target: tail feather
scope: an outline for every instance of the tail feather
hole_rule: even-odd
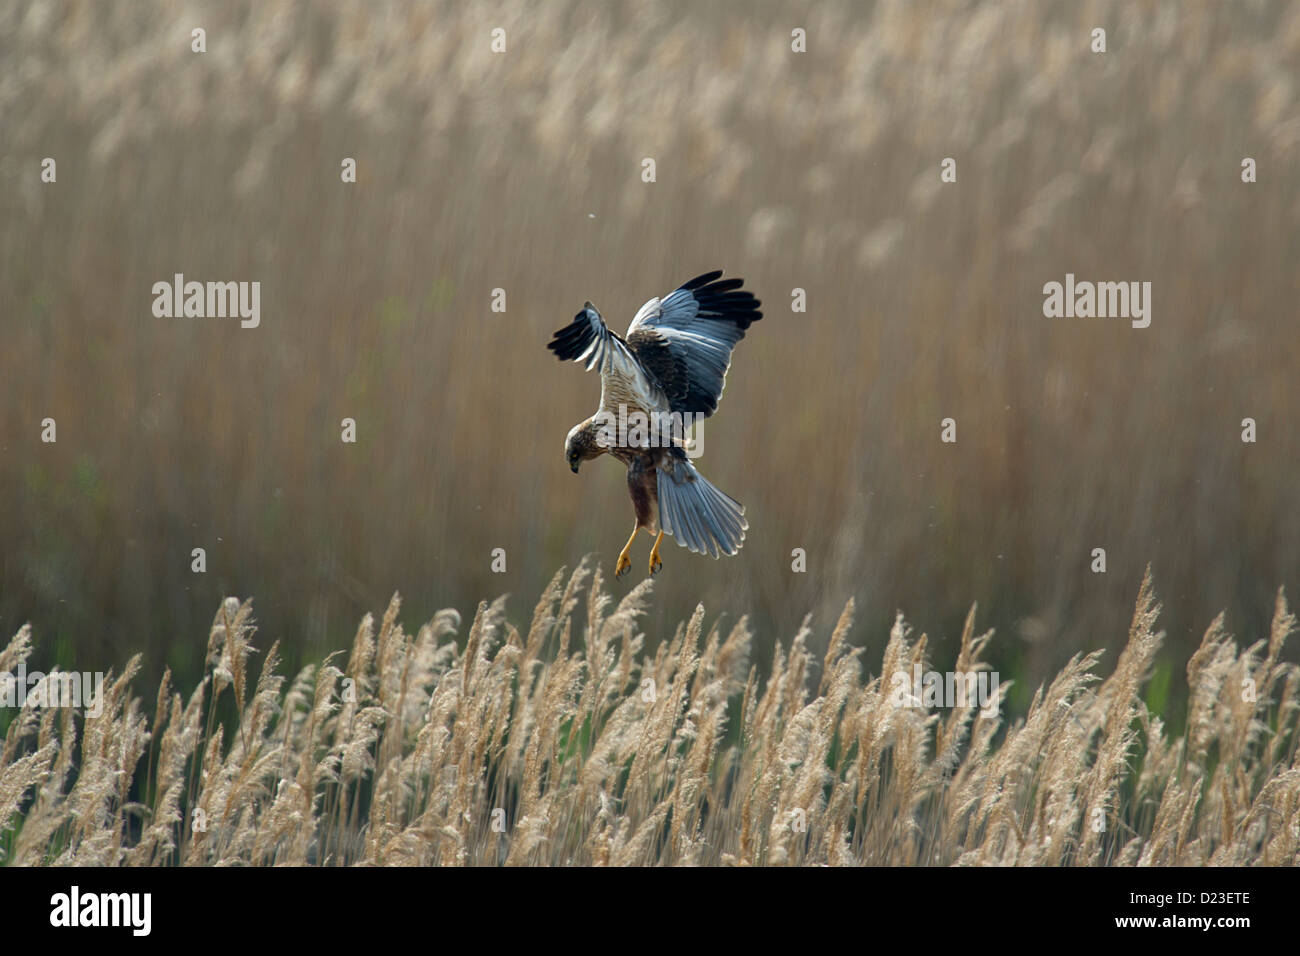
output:
[[[681,512],[681,497],[667,490],[665,486],[671,483],[671,477],[666,478],[661,470],[657,478],[658,487],[659,521],[660,528],[664,533],[668,534],[681,541],[684,534],[686,525]]]
[[[719,542],[729,541],[729,534],[723,530],[721,523],[714,513],[716,506],[715,502],[709,501],[710,507],[700,509],[697,516],[702,517],[704,523],[707,527],[703,529],[708,537],[708,545],[710,553],[715,558],[719,556],[718,550]]]
[[[689,547],[693,551],[703,554],[708,553],[711,536],[705,534],[696,521],[697,502],[690,497],[694,489],[680,489],[672,476],[666,476],[662,470],[659,474],[660,489],[666,484],[671,486],[668,492],[668,500],[673,517],[671,526],[667,531],[677,540],[680,545]]]
[[[726,531],[737,541],[743,541],[744,531],[747,526],[743,517],[743,506],[740,506],[740,513],[735,512],[729,505],[735,504],[714,486],[709,485],[707,491],[711,493],[715,502],[715,508],[713,512],[722,523]]]
[[[688,459],[680,459],[673,462],[671,472],[660,467],[657,480],[660,529],[676,539],[679,545],[697,553],[718,557],[722,554],[734,555],[742,545],[748,524],[744,516],[744,507],[707,481]]]

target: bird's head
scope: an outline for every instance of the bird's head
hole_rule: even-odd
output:
[[[606,450],[597,440],[595,424],[591,418],[574,426],[567,435],[565,443],[565,456],[572,471],[576,474],[582,461],[597,457]]]

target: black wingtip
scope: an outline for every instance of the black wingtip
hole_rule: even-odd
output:
[[[576,360],[587,348],[595,336],[585,310],[577,314],[571,323],[553,334],[553,338],[547,347],[562,361]],[[589,303],[586,308],[591,307]]]
[[[758,310],[762,302],[750,292],[742,288],[744,282],[743,278],[735,277],[717,281],[723,272],[716,271],[699,277],[683,287],[691,290],[699,305],[701,313],[713,318],[734,322],[740,329],[745,330],[754,322],[762,318],[762,312]]]
[[[679,288],[690,290],[694,290],[719,278],[723,275],[723,270],[715,270],[698,276],[692,279]]]

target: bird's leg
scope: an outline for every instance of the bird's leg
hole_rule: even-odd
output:
[[[631,568],[631,564],[629,552],[640,526],[634,528],[632,533],[618,558],[615,571],[616,577],[620,577],[629,572]]]
[[[659,555],[659,550],[660,544],[664,536],[664,532],[660,530],[651,551],[649,559],[649,572],[652,576],[658,572],[662,567],[662,562]]]

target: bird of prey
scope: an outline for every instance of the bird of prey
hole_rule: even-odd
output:
[[[548,347],[562,360],[584,362],[587,369],[600,368],[601,404],[596,414],[575,426],[567,435],[564,452],[572,471],[577,474],[581,462],[609,453],[626,465],[628,486],[635,513],[635,527],[616,563],[616,577],[631,570],[630,549],[640,529],[657,535],[648,561],[651,576],[663,566],[658,550],[665,534],[675,537],[679,545],[699,554],[734,555],[742,545],[747,527],[743,506],[703,478],[686,453],[680,423],[712,416],[723,391],[733,349],[751,323],[761,318],[760,301],[743,288],[743,278],[721,279],[721,270],[697,276],[662,299],[652,298],[637,312],[624,337],[609,329],[598,310],[588,301],[568,326],[556,332]],[[615,428],[610,425],[636,419],[669,422],[669,428]]]

